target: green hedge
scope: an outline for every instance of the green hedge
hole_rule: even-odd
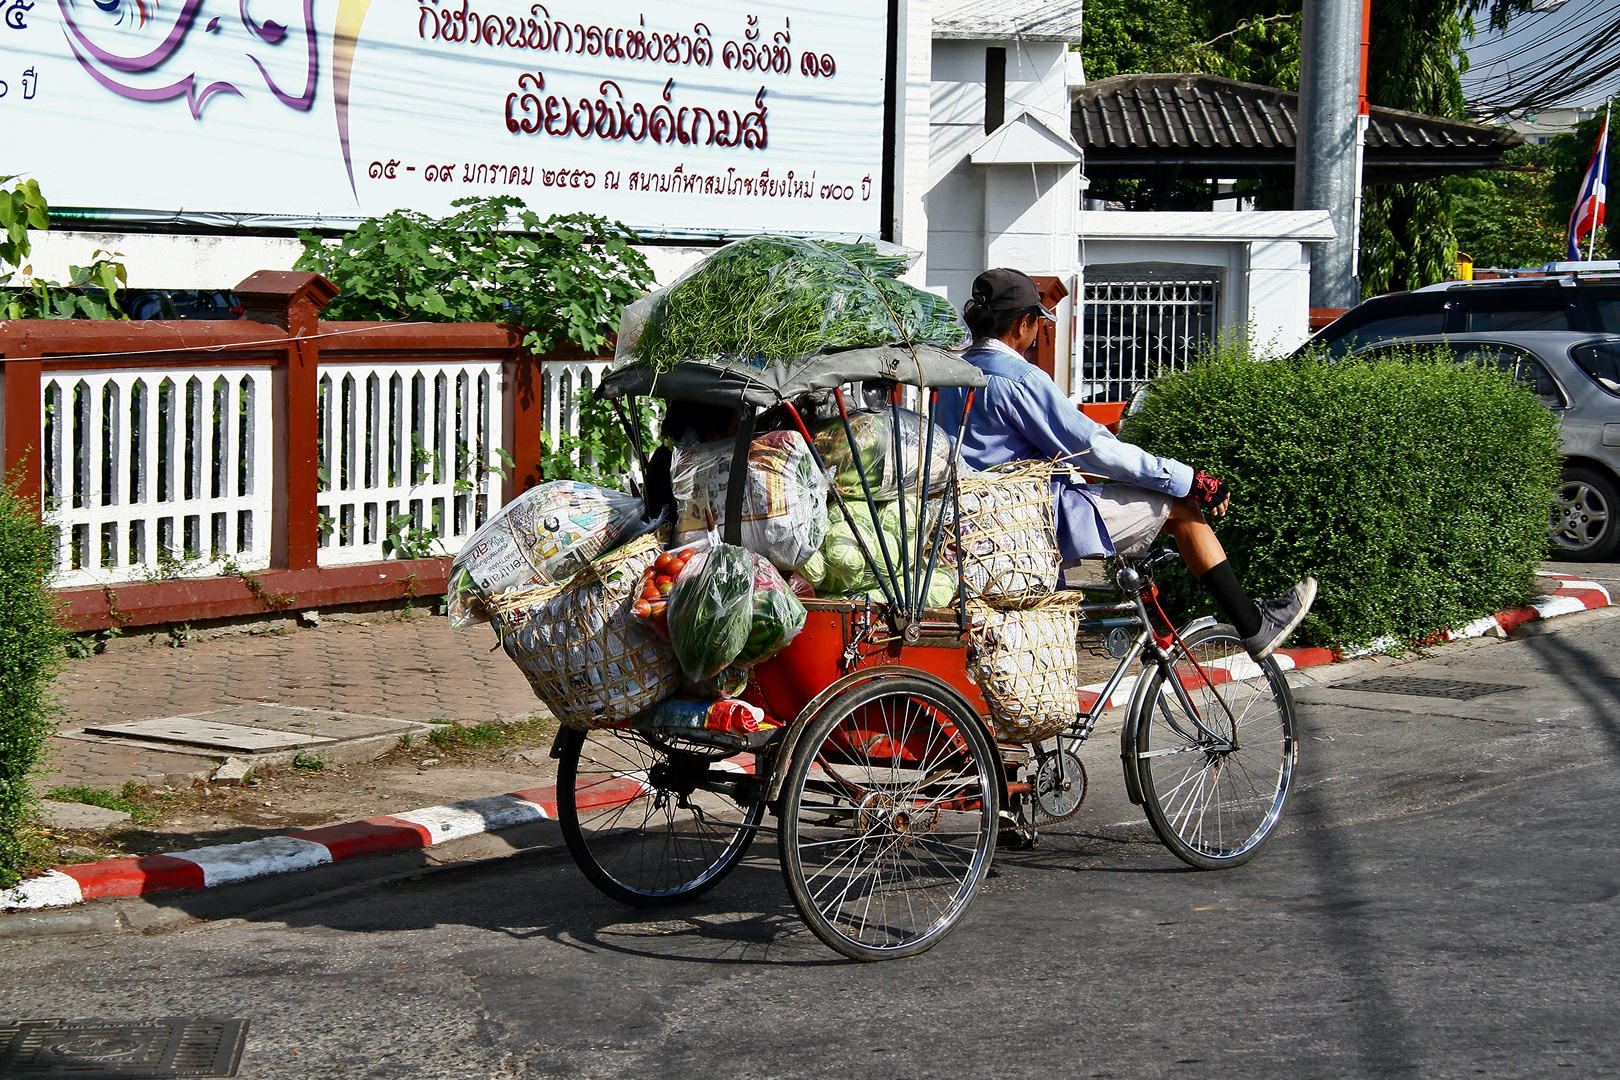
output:
[[[1328,362],[1316,357],[1260,361],[1229,349],[1155,383],[1121,432],[1124,438],[1217,475],[1233,489],[1232,509],[1225,519],[1212,519],[1240,579],[1254,596],[1275,595],[1307,573],[1322,585],[1316,607],[1294,643],[1344,646],[1366,643],[1386,633],[1415,641],[1524,601],[1533,589],[1533,570],[1546,551],[1548,516],[1560,467],[1558,421],[1532,393],[1492,368],[1456,364],[1447,353],[1410,356],[1378,363]],[[1210,611],[1208,597],[1183,574],[1169,580],[1170,597],[1184,613]]]
[[[12,487],[0,484],[0,610],[5,613],[0,622],[0,888],[14,883],[35,854],[37,843],[30,821],[36,804],[29,785],[29,773],[42,757],[56,712],[51,685],[63,655],[64,633],[55,621],[56,603],[45,587],[52,551],[52,534],[17,497]]]

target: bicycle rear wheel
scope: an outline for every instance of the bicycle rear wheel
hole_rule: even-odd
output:
[[[925,679],[887,675],[844,691],[807,722],[786,777],[778,840],[784,877],[801,916],[823,943],[853,959],[869,961],[911,956],[931,948],[958,923],[986,876],[995,847],[1000,786],[995,747],[976,713]]]
[[[1249,658],[1235,629],[1225,624],[1205,627],[1186,636],[1171,657],[1174,672],[1196,712],[1192,714],[1170,684],[1164,666],[1153,669],[1136,725],[1135,764],[1149,822],[1163,843],[1182,861],[1205,870],[1238,865],[1251,859],[1272,835],[1284,812],[1297,756],[1292,697],[1281,670],[1273,658],[1257,663]]]
[[[714,886],[738,864],[752,842],[765,808],[757,798],[738,800],[748,785],[740,767],[726,768],[725,751],[703,752],[677,747],[638,732],[613,729],[584,733],[569,729],[562,736],[557,787],[559,821],[568,849],[585,876],[606,895],[631,906],[662,906],[699,896]]]

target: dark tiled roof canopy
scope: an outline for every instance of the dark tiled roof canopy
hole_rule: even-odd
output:
[[[1075,89],[1070,129],[1085,151],[1088,173],[1140,177],[1166,167],[1178,167],[1182,177],[1231,177],[1294,165],[1297,93],[1205,74],[1120,75]],[[1522,142],[1522,136],[1505,129],[1374,106],[1366,141],[1365,180],[1370,184],[1410,181],[1497,165],[1504,151]]]

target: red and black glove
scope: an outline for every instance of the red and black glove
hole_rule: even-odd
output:
[[[1198,469],[1195,473],[1189,494],[1198,504],[1202,510],[1212,510],[1227,502],[1230,497],[1230,491],[1226,484],[1217,478]]]

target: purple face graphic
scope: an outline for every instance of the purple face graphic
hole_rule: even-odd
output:
[[[68,41],[80,63],[93,79],[116,94],[138,101],[162,101],[184,96],[194,118],[199,118],[205,102],[214,94],[244,95],[238,84],[252,79],[254,70],[273,96],[289,108],[306,111],[313,105],[318,69],[312,0],[236,0],[236,10],[225,15],[211,14],[224,0],[195,0],[58,0]]]

